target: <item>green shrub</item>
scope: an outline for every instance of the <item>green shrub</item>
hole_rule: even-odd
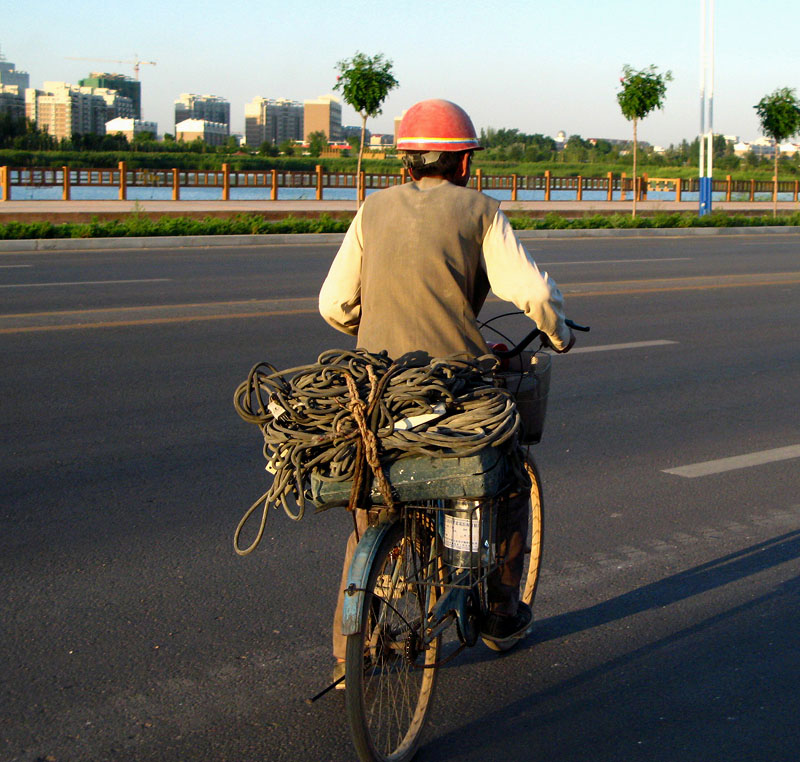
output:
[[[254,212],[231,217],[207,217],[203,219],[176,217],[163,217],[153,220],[135,210],[127,219],[103,221],[93,218],[89,223],[65,223],[56,225],[50,222],[25,223],[14,221],[0,224],[0,239],[8,240],[54,238],[100,238],[156,236],[169,236],[291,234],[314,233],[342,233],[347,231],[351,218],[333,218],[328,213],[312,218],[300,218],[289,216],[281,220],[270,221]],[[774,218],[770,215],[755,217],[718,211],[703,217],[690,213],[658,213],[650,217],[633,217],[627,214],[593,215],[571,219],[551,211],[543,218],[520,216],[510,217],[513,229],[602,229],[720,227],[800,226],[800,211]]]

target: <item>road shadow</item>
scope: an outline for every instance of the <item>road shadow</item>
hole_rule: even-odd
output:
[[[545,642],[571,635],[650,610],[664,607],[747,577],[793,559],[800,558],[800,529],[789,532],[643,586],[589,607],[535,621],[533,630],[523,644],[523,649],[532,649]],[[471,649],[446,666],[452,667],[465,662],[474,663],[490,661],[503,656],[483,649]]]
[[[800,558],[800,530],[795,530],[678,573],[590,607],[547,618],[537,622],[529,647],[553,639],[570,635],[649,610],[663,607],[750,576],[793,559]]]
[[[467,760],[493,758],[570,761],[663,760],[796,760],[800,735],[795,711],[797,681],[800,677],[800,653],[796,634],[800,625],[800,577],[793,575],[774,583],[754,582],[751,599],[697,621],[697,608],[688,618],[684,607],[662,614],[678,630],[623,653],[627,629],[635,630],[637,643],[646,637],[647,621],[621,625],[622,619],[666,607],[800,558],[800,531],[793,531],[639,588],[596,605],[541,621],[526,645],[539,650],[532,666],[525,652],[519,652],[518,675],[508,686],[491,685],[491,666],[478,666],[490,683],[476,688],[477,698],[460,703],[456,720],[446,716],[439,724],[446,732],[431,738],[418,760]],[[557,667],[566,662],[587,665],[563,680]],[[588,631],[615,622],[615,630],[598,632],[596,646],[586,647],[596,637]]]

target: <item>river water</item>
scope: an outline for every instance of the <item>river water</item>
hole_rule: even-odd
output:
[[[46,187],[12,186],[12,200],[60,200],[62,196],[61,187]],[[73,186],[71,190],[72,200],[118,200],[118,191],[117,187]],[[172,187],[134,187],[128,186],[127,195],[129,201],[172,200]],[[222,188],[181,188],[181,200],[210,201],[221,200]],[[230,195],[231,200],[270,200],[270,188],[231,188]],[[316,192],[314,188],[280,188],[277,198],[288,200],[315,200]],[[324,200],[356,200],[356,189],[325,188]],[[519,190],[517,195],[518,201],[544,201],[544,191]],[[551,191],[551,201],[575,201],[575,191]],[[608,197],[606,191],[583,191],[583,201],[605,201]],[[648,193],[648,201],[674,201],[674,192],[653,192]],[[485,194],[502,201],[511,201],[511,190],[487,190]],[[682,201],[699,202],[698,193],[682,192]],[[771,193],[755,193],[755,201],[772,201]],[[779,193],[778,201],[792,201],[794,196],[790,193]],[[725,192],[718,192],[713,194],[713,201],[725,201]],[[734,201],[748,201],[748,194],[734,194]],[[612,200],[620,200],[619,192],[615,192]],[[367,190],[368,195],[375,191]]]

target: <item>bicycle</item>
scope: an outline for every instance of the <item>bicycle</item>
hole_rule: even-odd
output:
[[[490,575],[500,572],[504,560],[497,548],[499,507],[506,497],[509,475],[499,455],[488,448],[466,459],[406,459],[399,468],[425,479],[435,463],[439,471],[472,469],[460,491],[477,490],[470,496],[400,501],[391,512],[383,506],[372,510],[370,525],[362,535],[350,567],[344,605],[343,630],[347,640],[344,681],[347,713],[357,754],[363,761],[402,762],[414,756],[431,707],[438,668],[481,637],[480,622],[488,612],[487,586]],[[542,350],[548,343],[537,327],[510,350],[495,345],[494,352],[508,367],[499,374],[517,395],[518,406],[528,405],[527,429],[521,441],[539,442],[549,378],[549,355],[538,352],[523,354],[527,346],[539,336]],[[531,483],[527,543],[524,556],[519,600],[530,606],[536,594],[542,557],[543,508],[540,478],[533,458],[527,453],[523,463]],[[460,647],[441,659],[443,633],[455,624]],[[483,637],[485,645],[502,652],[516,644]],[[539,357],[539,372],[526,372],[525,366],[534,357]],[[589,331],[586,327],[567,321],[572,330]],[[392,484],[398,481],[389,470]],[[514,358],[526,358],[515,365]]]

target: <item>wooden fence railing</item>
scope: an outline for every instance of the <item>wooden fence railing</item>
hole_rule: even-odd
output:
[[[301,188],[315,190],[316,200],[323,200],[325,189],[357,189],[356,173],[326,172],[318,165],[314,171],[264,170],[233,170],[225,163],[220,170],[130,169],[122,161],[117,168],[100,169],[0,167],[0,201],[12,200],[12,189],[16,187],[61,187],[63,200],[69,200],[74,187],[109,187],[117,189],[119,200],[126,200],[129,188],[155,187],[172,188],[172,200],[180,200],[182,189],[220,188],[222,200],[230,200],[232,188],[263,189],[271,200],[278,200],[280,189]],[[648,192],[663,192],[673,194],[674,200],[681,201],[684,193],[699,193],[699,179],[650,178],[645,174],[637,178],[634,190],[634,178],[610,173],[603,177],[582,176],[572,177],[553,176],[549,170],[540,176],[510,175],[487,175],[479,168],[470,179],[470,186],[484,191],[495,190],[509,191],[512,201],[518,200],[519,192],[540,191],[545,201],[551,201],[554,193],[574,194],[574,200],[582,201],[585,192],[604,193],[608,201],[617,200],[624,201],[638,193],[638,200],[647,200]],[[774,195],[774,183],[770,180],[734,180],[728,177],[712,181],[712,192],[724,194],[727,201],[753,201],[757,194]],[[409,179],[404,169],[398,174],[362,173],[362,200],[366,190],[380,189],[403,183]],[[778,194],[791,194],[794,202],[798,201],[800,180],[784,180],[778,182]]]

